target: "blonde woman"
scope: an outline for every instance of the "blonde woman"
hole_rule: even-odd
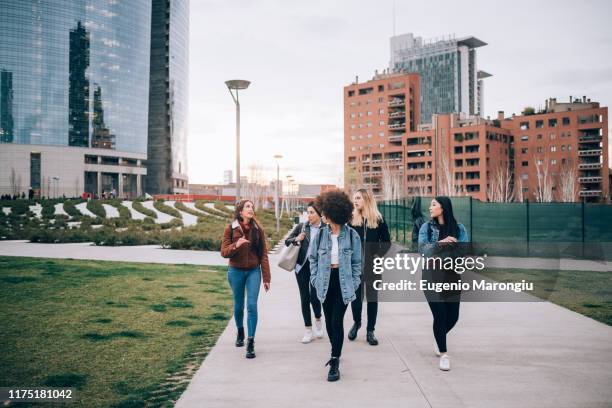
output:
[[[367,322],[366,341],[373,346],[378,345],[378,340],[374,334],[378,309],[378,302],[377,291],[372,287],[376,276],[373,272],[373,263],[374,257],[384,256],[391,244],[389,230],[382,215],[379,211],[375,199],[367,189],[358,189],[353,196],[354,210],[351,225],[359,234],[361,242],[363,258],[362,267],[363,265],[361,284],[356,292],[357,298],[351,303],[351,307],[354,323],[348,334],[348,339],[353,341],[356,337],[361,324],[364,285],[366,294],[367,306]]]

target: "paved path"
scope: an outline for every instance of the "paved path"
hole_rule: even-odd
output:
[[[89,243],[54,244],[41,244],[15,240],[13,241],[0,241],[0,256],[23,256],[32,257],[85,259],[132,262],[207,265],[227,265],[227,259],[222,258],[218,252],[206,251],[164,249],[157,245],[108,247],[102,246],[96,246]]]
[[[434,353],[430,313],[426,302],[381,303],[377,331],[381,344],[375,348],[365,342],[363,328],[355,342],[346,341],[341,362],[341,380],[335,384],[326,382],[327,369],[323,366],[329,356],[330,346],[326,338],[304,345],[299,342],[303,334],[298,291],[294,276],[273,266],[272,291],[260,294],[259,322],[256,340],[257,359],[245,360],[244,349],[233,346],[235,330],[232,320],[176,405],[177,408],[204,407],[276,407],[299,406],[326,407],[569,407],[609,407],[612,403],[612,328],[550,303],[462,303],[459,324],[449,337],[449,348],[453,366],[451,372],[440,372]],[[345,331],[351,326],[351,312],[346,313]],[[274,266],[278,257],[272,255],[271,261]]]
[[[325,381],[327,369],[323,366],[329,355],[329,341],[325,338],[303,346],[299,341],[303,333],[297,286],[293,274],[276,268],[277,255],[272,255],[272,291],[260,295],[259,321],[256,343],[257,359],[244,359],[244,348],[234,348],[235,327],[231,321],[177,403],[176,407],[276,407],[299,406],[328,407],[539,407],[610,407],[612,403],[612,328],[548,302],[520,303],[462,303],[459,323],[449,336],[449,348],[453,367],[450,372],[440,372],[434,355],[430,312],[425,302],[381,302],[376,334],[382,343],[376,348],[365,344],[363,328],[356,342],[345,342],[341,366],[342,379],[335,384]],[[88,244],[33,244],[22,241],[0,241],[0,255],[37,256],[41,257],[225,265],[226,261],[215,252],[167,250],[154,246],[124,247],[95,247]],[[346,313],[345,331],[351,326],[351,310]]]

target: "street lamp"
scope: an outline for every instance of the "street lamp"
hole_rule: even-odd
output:
[[[225,82],[225,83],[236,105],[236,172],[237,176],[236,183],[236,201],[240,201],[241,196],[240,191],[240,105],[237,91],[247,89],[250,84],[250,81],[244,80],[229,80]],[[235,92],[235,97],[232,91],[233,89]]]
[[[60,180],[59,176],[54,176],[52,179],[54,180],[55,188],[55,195],[54,193],[55,198],[57,198],[58,192],[58,188],[59,180]]]
[[[280,219],[279,206],[280,192],[279,187],[280,189],[280,185],[279,174],[280,176],[279,166],[280,160],[284,157],[281,155],[275,155],[274,158],[276,159],[277,163],[277,175],[275,193],[275,205],[276,227],[276,232],[279,233],[280,229],[280,224],[279,217]]]

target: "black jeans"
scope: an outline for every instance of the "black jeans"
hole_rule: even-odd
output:
[[[312,304],[312,308],[316,319],[320,319],[321,315],[321,304],[317,296],[316,291],[310,283],[310,273],[309,262],[308,259],[296,275],[296,278],[299,290],[301,302],[301,309],[305,326],[308,327],[312,326],[312,322],[310,309],[310,305]]]
[[[331,357],[340,357],[342,349],[344,336],[344,330],[343,321],[347,306],[343,301],[339,280],[339,272],[338,268],[332,268],[331,272],[329,285],[326,297],[323,303],[323,309],[325,316],[326,329],[332,346],[331,353]]]
[[[351,307],[353,319],[355,323],[361,324],[362,317],[363,295],[364,292],[363,287],[363,279],[360,285],[356,292],[356,299],[351,302]],[[377,319],[378,305],[378,301],[367,301],[367,331],[374,331]]]
[[[429,301],[428,303],[433,315],[433,329],[434,335],[439,351],[443,353],[447,352],[446,340],[446,336],[450,330],[454,327],[458,320],[460,301]]]

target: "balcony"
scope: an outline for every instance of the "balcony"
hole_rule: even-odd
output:
[[[583,164],[579,164],[579,169],[582,170],[587,170],[600,169],[602,168],[602,164],[600,163],[581,163]]]
[[[384,160],[388,163],[402,163],[402,158],[400,157],[398,158],[387,158]]]
[[[579,142],[598,142],[602,141],[602,136],[600,135],[586,135],[584,136],[580,136],[579,138]]]
[[[389,142],[401,142],[404,135],[405,134],[400,134],[398,135],[389,135],[388,138]]]
[[[389,130],[404,130],[405,128],[405,122],[403,123],[397,123],[388,125]]]
[[[396,107],[405,106],[405,101],[402,99],[398,99],[395,99],[388,102],[388,106],[391,107]]]
[[[591,149],[587,150],[579,150],[579,156],[600,156],[602,153],[602,149]]]
[[[601,196],[602,192],[602,190],[582,190],[579,192],[579,196],[582,197],[592,197]]]
[[[580,183],[599,183],[602,181],[602,177],[600,176],[589,176],[587,177],[579,177],[579,179],[578,179]]]
[[[389,118],[400,118],[405,117],[405,113],[402,109],[402,111],[392,112],[394,113],[389,114]]]

